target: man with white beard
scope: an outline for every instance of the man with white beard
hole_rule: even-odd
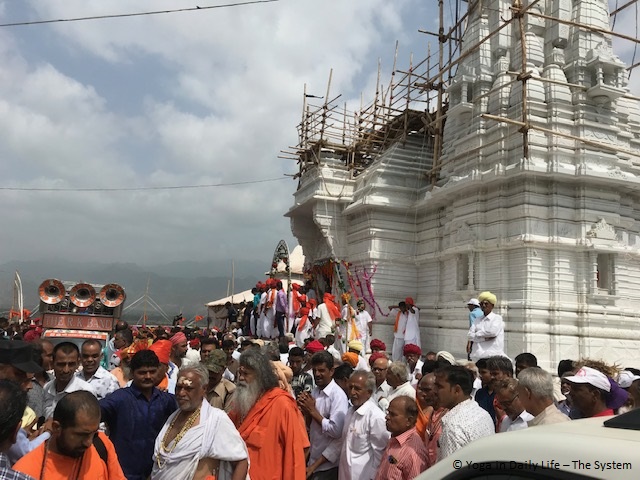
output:
[[[238,381],[232,402],[232,407],[229,415],[234,422],[249,451],[250,465],[250,479],[255,480],[276,478],[284,480],[305,480],[306,476],[305,450],[310,446],[303,417],[292,395],[279,387],[278,378],[267,356],[254,348],[244,351],[239,359]]]
[[[154,451],[154,463],[151,475],[151,480],[202,480],[212,475],[217,479],[243,480],[247,478],[248,464],[246,446],[225,412],[210,405],[205,396],[208,382],[208,370],[202,365],[190,366],[180,370],[176,386],[176,399],[180,409],[170,416],[156,439]]]

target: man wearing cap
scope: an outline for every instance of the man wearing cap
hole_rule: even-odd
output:
[[[0,380],[5,380],[10,381],[19,386],[22,391],[27,392],[31,387],[31,374],[42,371],[42,369],[33,359],[32,346],[22,341],[0,341]],[[11,463],[14,463],[27,453],[35,448],[50,437],[49,432],[46,432],[30,442],[27,433],[24,428],[20,428],[17,433],[16,440],[8,450],[7,455]]]
[[[178,407],[174,395],[161,391],[155,387],[158,369],[160,365],[157,355],[151,350],[141,350],[134,355],[130,365],[133,378],[131,386],[119,389],[99,402],[103,421],[109,426],[110,438],[114,445],[122,468],[128,480],[146,480],[151,473],[155,440],[167,419]]]
[[[53,367],[55,378],[44,385],[44,396],[45,418],[51,418],[55,409],[56,404],[67,394],[73,392],[82,390],[91,392],[93,395],[97,395],[95,388],[90,384],[74,375],[79,366],[79,362],[80,355],[78,347],[74,343],[68,342],[63,342],[58,344],[54,348]]]
[[[469,328],[471,328],[478,319],[483,318],[484,314],[480,306],[480,301],[476,298],[472,298],[467,302],[467,306],[469,311]],[[468,360],[471,360],[470,355],[472,348],[473,341],[469,340],[468,339],[466,349]]]
[[[370,368],[366,360],[363,356],[364,344],[359,340],[353,340],[348,343],[348,352],[357,354],[357,364],[353,369],[358,370],[370,371]]]
[[[625,409],[627,411],[638,408],[640,408],[640,371],[634,368],[629,368],[620,372],[617,381],[620,387],[627,391],[629,395]],[[619,413],[623,413],[621,410]]]
[[[608,395],[611,390],[611,385],[606,375],[598,370],[585,366],[577,371],[575,375],[564,377],[562,381],[566,381],[569,387],[569,392],[567,396],[570,400],[571,404],[581,413],[583,418],[606,416],[614,415],[613,409],[607,408],[606,402]]]
[[[470,355],[471,360],[475,362],[480,359],[495,356],[507,356],[504,352],[504,323],[501,316],[493,312],[497,299],[495,295],[487,291],[480,294],[478,299],[484,316],[476,321],[469,329],[468,336],[468,340],[473,342]]]
[[[213,350],[202,364],[205,366],[209,374],[209,381],[207,387],[206,398],[213,407],[226,410],[230,403],[232,395],[236,388],[235,384],[227,379],[223,378],[223,374],[227,364],[227,356],[222,350]]]

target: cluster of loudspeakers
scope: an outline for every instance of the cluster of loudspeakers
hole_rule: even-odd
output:
[[[65,288],[64,284],[58,279],[47,279],[40,284],[39,289],[39,295],[41,302],[47,305],[46,311],[74,311],[78,309],[88,309],[89,313],[102,314],[112,314],[112,310],[122,305],[126,298],[123,287],[117,284],[113,283],[105,285],[97,292],[93,285],[86,283],[81,283],[75,284],[68,292]]]

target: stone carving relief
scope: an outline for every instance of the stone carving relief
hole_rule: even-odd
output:
[[[475,241],[477,237],[475,232],[465,221],[458,229],[455,234],[455,240],[457,244],[466,244],[471,243]]]
[[[604,218],[600,218],[600,220],[594,224],[593,224],[591,229],[586,234],[587,238],[595,239],[616,240],[616,233],[614,227],[608,224]]]

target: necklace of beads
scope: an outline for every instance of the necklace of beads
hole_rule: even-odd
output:
[[[185,422],[181,429],[173,440],[173,444],[169,449],[167,445],[167,440],[169,435],[176,423],[178,418],[180,415],[176,415],[170,424],[160,444],[160,450],[156,456],[157,465],[161,470],[167,462],[161,463],[161,454],[163,450],[166,454],[171,454],[179,442],[193,425],[200,414],[200,407],[198,407],[189,417]]]

